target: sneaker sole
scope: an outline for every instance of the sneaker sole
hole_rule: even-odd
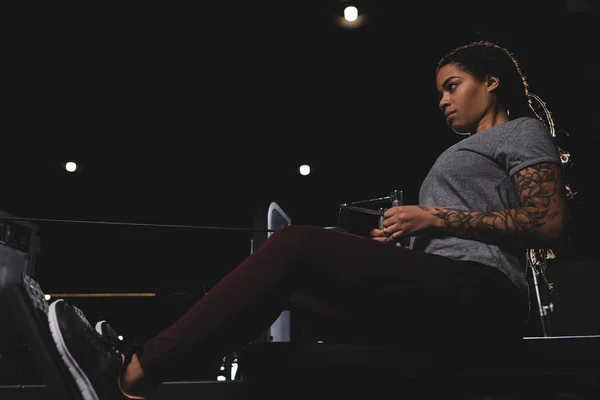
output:
[[[50,332],[53,340],[58,350],[59,354],[71,375],[74,379],[77,386],[84,400],[100,400],[86,375],[79,366],[69,351],[65,343],[60,330],[56,314],[56,304],[64,300],[59,299],[50,304],[48,312],[48,319]]]

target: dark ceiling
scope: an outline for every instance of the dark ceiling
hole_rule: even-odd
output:
[[[407,203],[416,201],[420,182],[437,155],[456,140],[437,111],[433,71],[437,58],[453,46],[475,38],[499,40],[513,50],[528,77],[532,91],[544,97],[559,127],[571,133],[569,145],[577,163],[574,179],[581,194],[576,213],[581,220],[581,255],[592,256],[589,237],[582,232],[595,217],[586,214],[593,182],[597,144],[598,77],[597,46],[591,15],[566,13],[561,2],[497,3],[437,1],[408,5],[403,2],[363,2],[372,14],[365,27],[345,30],[333,24],[334,1],[236,3],[229,1],[181,5],[143,2],[114,5],[46,2],[22,12],[15,46],[7,46],[10,70],[4,91],[9,101],[5,110],[2,160],[5,182],[0,209],[21,217],[84,221],[110,221],[251,229],[256,211],[271,200],[280,204],[296,224],[335,225],[340,203],[387,195],[391,189],[403,189]],[[199,280],[213,282],[249,254],[251,234],[246,230],[152,227],[40,221],[43,246],[36,273],[47,291],[153,290],[194,285]],[[314,173],[304,178],[296,172],[301,162],[311,164]],[[66,173],[64,162],[74,159],[81,168],[75,173]]]

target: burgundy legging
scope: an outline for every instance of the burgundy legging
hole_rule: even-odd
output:
[[[150,381],[157,384],[190,368],[198,369],[213,364],[216,359],[255,340],[270,327],[284,309],[313,316],[324,325],[337,329],[340,340],[372,341],[395,340],[445,340],[449,338],[504,337],[521,337],[525,321],[525,298],[503,273],[493,268],[471,262],[459,261],[378,242],[371,239],[318,227],[304,226],[290,226],[281,229],[271,235],[262,246],[221,280],[173,324],[148,341],[138,353],[143,370]]]

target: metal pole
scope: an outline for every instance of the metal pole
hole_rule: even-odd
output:
[[[541,298],[539,286],[536,272],[532,271],[533,280],[537,299],[541,325],[542,331],[543,336],[547,337],[548,335],[545,318],[547,311],[545,307],[543,306]]]

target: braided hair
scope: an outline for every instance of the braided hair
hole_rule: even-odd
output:
[[[527,80],[521,69],[518,61],[510,51],[496,43],[482,40],[469,43],[456,48],[444,55],[439,61],[436,68],[436,75],[444,65],[455,63],[461,70],[470,74],[481,82],[489,75],[498,77],[501,83],[498,87],[496,93],[499,103],[503,105],[507,111],[510,120],[522,117],[531,117],[536,118],[544,124],[553,138],[559,154],[563,171],[572,165],[570,154],[559,146],[556,139],[557,135],[551,114],[543,100],[535,94],[530,92]],[[553,291],[553,284],[548,281],[546,274],[546,260],[555,258],[555,252],[551,249],[528,249],[526,255],[527,266],[537,275],[541,275],[549,289]],[[572,200],[575,194],[567,183],[565,171],[565,187],[568,201]]]

